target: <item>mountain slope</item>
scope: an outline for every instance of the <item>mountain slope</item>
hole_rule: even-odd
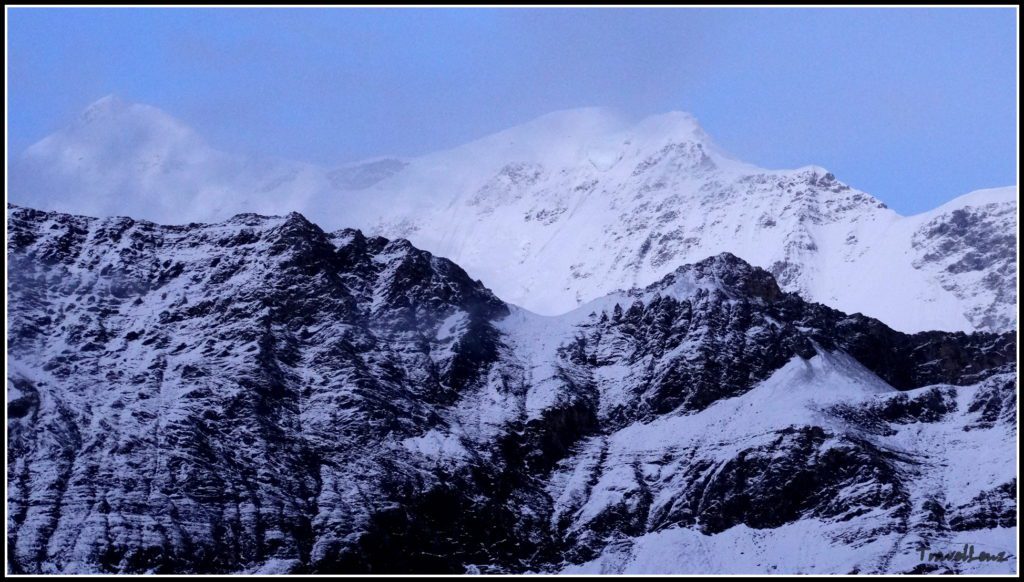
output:
[[[603,111],[583,110],[555,114],[459,148],[411,161],[399,172],[361,194],[388,206],[355,212],[374,231],[408,238],[418,245],[454,259],[490,285],[501,298],[541,313],[558,314],[613,290],[648,285],[680,265],[726,251],[771,271],[785,289],[848,312],[863,312],[905,331],[986,329],[999,331],[1015,328],[1015,293],[992,288],[1015,277],[1014,241],[1007,233],[1015,231],[1016,188],[1004,189],[995,196],[968,195],[936,212],[903,218],[869,195],[845,185],[821,167],[772,172],[737,162],[719,151],[691,116],[680,114],[657,116],[632,125],[614,126]],[[950,249],[937,225],[953,221],[954,206],[975,217]],[[962,255],[997,253],[1004,259],[965,263],[952,268]]]
[[[678,569],[795,572],[808,568],[792,542],[817,533],[815,572],[898,572],[931,567],[914,558],[919,541],[937,548],[966,540],[1009,551],[1015,538],[1015,347],[1013,334],[901,333],[862,315],[849,316],[782,291],[771,274],[727,253],[681,267],[651,286],[606,296],[561,317],[544,317],[505,304],[456,265],[410,245],[346,229],[327,233],[298,214],[276,217],[241,214],[219,224],[165,226],[124,218],[98,219],[9,207],[8,542],[11,572],[493,572]],[[703,548],[757,548],[750,562],[717,565]],[[1014,562],[964,565],[970,571],[1006,572]],[[688,565],[660,560],[670,550]]]

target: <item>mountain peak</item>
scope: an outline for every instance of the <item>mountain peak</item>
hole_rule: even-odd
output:
[[[108,111],[127,107],[131,104],[116,93],[109,93],[91,102],[82,113],[87,113],[91,111],[99,112],[104,111]]]
[[[645,294],[668,291],[675,296],[686,296],[698,289],[718,289],[731,296],[740,297],[747,297],[772,301],[782,293],[775,278],[767,271],[753,265],[729,252],[722,252],[694,263],[681,266],[661,280],[651,285],[645,290]]]
[[[111,93],[93,102],[84,109],[79,116],[81,121],[88,122],[103,116],[117,113],[123,111],[132,105],[115,94]]]
[[[931,215],[954,211],[966,207],[974,207],[992,204],[1016,204],[1018,196],[1018,186],[1009,186],[976,190],[960,196],[932,210],[923,213],[923,215]]]
[[[155,106],[130,102],[114,94],[110,94],[94,102],[85,108],[72,123],[30,146],[25,152],[24,156],[56,156],[62,159],[87,151],[103,157],[112,150],[119,158],[135,150],[167,147],[172,143],[178,143],[182,147],[205,147],[197,133],[181,121]],[[128,145],[130,152],[124,151]]]
[[[96,137],[91,132],[99,131],[105,133],[120,131],[136,131],[140,128],[146,128],[161,132],[173,132],[194,134],[195,132],[181,121],[156,106],[133,102],[112,93],[95,101],[82,110],[77,119],[63,130],[54,135],[68,135],[86,132],[84,135],[90,138]]]

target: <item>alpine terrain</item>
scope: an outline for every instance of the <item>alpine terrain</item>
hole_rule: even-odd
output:
[[[350,228],[325,231],[296,212],[277,217],[242,213],[218,222],[166,226],[126,217],[94,218],[8,205],[8,560],[10,573],[747,573],[1016,572],[1016,361],[1013,233],[1005,228],[1016,208],[1012,190],[976,193],[926,215],[904,218],[817,168],[772,173],[732,162],[711,147],[689,116],[670,115],[623,129],[597,110],[565,113],[438,155],[320,173],[307,166],[258,166],[201,151],[195,137],[147,107],[105,103],[92,118],[30,150],[28,163],[64,163],[48,179],[88,175],[113,205],[121,187],[165,200],[168,216],[199,211],[189,201],[220,196],[228,213],[238,185],[265,184],[268,206],[287,190],[335,223],[371,224],[388,204],[395,210],[375,232],[403,232],[431,250]],[[61,145],[99,122],[111,139],[77,151]],[[946,328],[907,334],[865,314],[850,314],[810,299],[889,317],[904,328]],[[540,315],[502,300],[533,298],[563,315]],[[971,546],[974,561],[930,559]],[[270,174],[287,167],[293,182],[274,186]],[[116,133],[112,124],[131,121],[135,134]],[[61,191],[70,204],[83,191]]]
[[[194,130],[155,108],[107,97],[92,105],[68,127],[40,141],[11,163],[11,201],[33,207],[103,216],[124,214],[164,222],[221,221],[240,211],[285,214],[296,209],[331,228],[356,227],[370,235],[407,239],[420,248],[454,260],[505,300],[544,315],[559,315],[621,288],[646,287],[682,266],[726,251],[770,272],[782,289],[848,312],[876,317],[899,331],[1008,331],[1016,328],[1016,186],[969,193],[927,213],[904,217],[816,165],[792,170],[767,170],[737,161],[719,149],[690,114],[671,113],[634,121],[600,108],[561,111],[452,149],[409,159],[382,158],[334,167],[229,154],[209,146]]]

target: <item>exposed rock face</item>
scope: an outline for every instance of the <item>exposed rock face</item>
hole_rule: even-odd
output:
[[[612,294],[563,317],[541,317],[505,304],[458,266],[400,241],[367,236],[353,229],[327,233],[297,214],[280,217],[240,215],[216,225],[163,226],[125,218],[97,219],[9,207],[8,540],[11,572],[397,572],[652,571],[650,549],[669,538],[682,554],[696,552],[693,540],[764,539],[761,552],[782,551],[792,528],[810,527],[833,554],[819,555],[817,572],[908,571],[921,565],[911,544],[926,539],[934,546],[967,531],[1012,546],[1015,523],[1015,347],[1013,334],[899,333],[868,317],[848,315],[782,291],[771,274],[726,253],[678,269],[648,288]],[[748,571],[797,571],[799,567],[761,557]],[[532,172],[520,167],[508,179]]]
[[[967,303],[975,303],[966,313],[976,328],[989,330],[1012,329],[1016,326],[1015,304],[1016,300],[1016,205],[996,200],[981,203],[940,213],[918,229],[913,235],[912,246],[920,255],[914,262],[914,268],[933,271],[944,289],[953,293]],[[992,298],[977,302],[982,297]]]
[[[234,570],[245,565],[288,559],[311,571],[346,559],[352,533],[380,519],[378,508],[402,507],[436,480],[434,465],[416,461],[401,443],[446,425],[438,411],[455,402],[467,387],[480,383],[498,356],[498,336],[489,321],[508,312],[506,306],[452,263],[412,248],[407,242],[370,239],[350,230],[329,235],[296,214],[276,219],[242,215],[217,226],[164,227],[125,219],[97,220],[18,209],[11,211],[11,301],[20,315],[13,317],[10,355],[27,376],[13,380],[26,396],[13,402],[18,422],[11,423],[12,505],[25,504],[11,536],[19,570],[95,568],[106,571]]]

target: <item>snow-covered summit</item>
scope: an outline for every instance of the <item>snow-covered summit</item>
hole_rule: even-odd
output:
[[[1019,195],[1017,186],[1010,187],[992,188],[976,190],[958,197],[932,210],[921,213],[927,215],[936,215],[968,207],[976,207],[990,205],[1017,205]]]
[[[817,165],[774,171],[737,161],[717,146],[691,114],[675,112],[634,120],[606,107],[558,111],[457,147],[412,158],[377,158],[330,168],[282,160],[256,160],[211,149],[191,131],[152,108],[107,98],[92,106],[92,124],[78,122],[35,145],[11,167],[11,200],[36,207],[98,215],[125,214],[166,222],[221,220],[240,211],[280,214],[297,209],[329,228],[355,227],[372,234],[409,239],[418,246],[455,260],[506,300],[545,314],[561,314],[617,289],[648,286],[679,266],[727,251],[771,272],[783,289],[844,310],[878,317],[901,330],[1003,330],[1015,328],[1016,292],[1006,283],[1015,280],[1016,187],[971,193],[928,213],[905,218]]]
[[[155,154],[178,148],[183,150],[206,149],[206,145],[196,132],[178,120],[159,109],[148,105],[129,102],[114,95],[109,95],[90,105],[68,126],[30,146],[21,156],[27,160],[48,156],[59,156],[68,163],[85,167],[114,163],[120,158],[131,157],[135,148],[144,148]]]

